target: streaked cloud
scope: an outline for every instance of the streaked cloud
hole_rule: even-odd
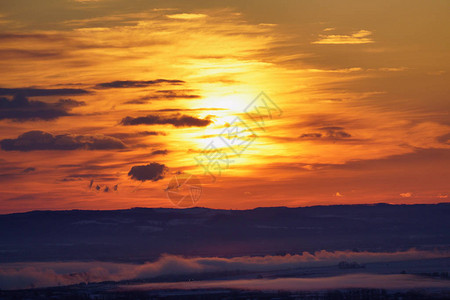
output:
[[[91,150],[100,150],[123,149],[127,147],[123,142],[116,138],[102,135],[75,135],[71,134],[55,135],[41,131],[30,131],[21,135],[15,139],[4,139],[0,141],[1,148],[5,151],[24,151],[47,150],[76,150],[80,149]]]
[[[372,43],[374,42],[372,38],[369,37],[372,35],[372,32],[367,30],[360,30],[360,31],[353,33],[349,35],[319,35],[319,40],[313,42],[313,44],[365,44]]]
[[[207,17],[208,16],[204,14],[186,13],[179,13],[181,14],[176,14],[166,15],[167,18],[173,19],[186,20],[199,19]]]
[[[0,95],[20,95],[28,97],[39,96],[68,96],[81,95],[85,95],[90,93],[88,90],[82,89],[65,88],[59,89],[51,89],[29,88],[0,88]]]
[[[209,119],[201,119],[196,117],[185,115],[164,116],[154,115],[148,115],[143,117],[126,117],[122,119],[121,124],[126,126],[133,125],[172,125],[176,127],[204,127],[209,125],[213,122]]]
[[[140,88],[145,87],[162,84],[168,84],[177,85],[182,84],[185,82],[181,80],[179,80],[155,79],[157,80],[137,81],[127,80],[123,81],[123,80],[104,83],[100,83],[95,86],[97,88]]]

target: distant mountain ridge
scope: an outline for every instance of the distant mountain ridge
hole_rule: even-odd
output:
[[[136,208],[121,210],[91,210],[37,211],[0,215],[0,262],[62,260],[149,261],[165,253],[178,254],[190,256],[231,256],[297,253],[305,251],[329,250],[356,250],[385,251],[403,250],[411,248],[446,248],[450,246],[450,203],[435,204],[395,205],[384,204],[316,206],[295,208],[279,207],[266,207],[247,210],[223,210],[204,208],[177,209],[167,208]]]

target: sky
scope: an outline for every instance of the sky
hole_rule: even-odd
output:
[[[388,203],[402,204],[447,202],[449,193],[450,133],[450,17],[450,2],[445,0],[339,1],[249,0],[229,1],[57,0],[0,0],[0,214],[33,210],[92,209],[121,209],[133,207],[184,207],[192,205],[225,209],[247,209],[265,206],[307,206],[316,205]]]

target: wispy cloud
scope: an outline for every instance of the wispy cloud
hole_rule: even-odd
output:
[[[126,126],[133,125],[172,125],[176,127],[203,127],[207,126],[213,122],[209,119],[201,119],[196,117],[185,115],[176,115],[167,117],[156,115],[148,115],[143,117],[132,117],[128,116],[122,119],[121,124]]]
[[[203,14],[185,13],[179,13],[181,14],[176,14],[166,15],[167,18],[174,19],[186,20],[199,19],[207,17],[207,15]]]
[[[95,88],[103,89],[112,88],[139,88],[162,84],[170,84],[177,85],[182,84],[185,82],[181,80],[179,80],[157,79],[155,80],[140,81],[130,80],[122,80],[96,84]]]
[[[375,42],[368,36],[372,36],[372,32],[367,30],[360,30],[357,32],[353,33],[349,35],[319,35],[319,40],[313,42],[313,44],[366,44]]]
[[[74,0],[72,1],[84,3],[93,2],[98,2],[103,0]]]

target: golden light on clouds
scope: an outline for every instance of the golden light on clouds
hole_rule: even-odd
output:
[[[203,18],[207,17],[207,15],[203,14],[196,14],[184,13],[180,13],[182,14],[177,14],[167,15],[165,16],[171,19],[174,19],[189,20]]]
[[[3,73],[0,80],[1,178],[4,182],[1,203],[4,211],[75,208],[125,208],[133,206],[172,207],[164,192],[172,175],[186,171],[200,177],[205,189],[198,205],[217,208],[248,208],[260,206],[292,206],[335,203],[414,202],[434,202],[448,194],[447,170],[441,167],[449,161],[448,82],[448,44],[432,44],[425,34],[418,36],[407,25],[415,14],[401,20],[385,18],[399,33],[378,22],[358,17],[346,18],[332,14],[311,19],[291,16],[289,10],[304,12],[301,2],[291,2],[290,9],[271,4],[273,14],[267,15],[256,9],[250,11],[240,3],[225,7],[194,2],[164,7],[132,1],[133,6],[120,10],[108,1],[96,1],[96,5],[48,4],[47,10],[58,9],[67,13],[49,18],[40,9],[33,18],[25,14],[13,18],[15,6],[9,5],[0,15],[0,67]],[[213,183],[194,158],[231,125],[237,117],[245,122],[255,138],[244,152],[230,154],[231,163]],[[244,111],[263,90],[283,112],[281,116],[268,120],[262,130]],[[154,162],[169,168],[165,176],[139,182],[128,175],[133,166],[146,166]],[[429,25],[425,32],[447,33],[445,26]],[[422,8],[433,11],[443,24],[449,21],[439,14],[441,6]],[[222,144],[219,149],[225,151],[228,147]],[[21,136],[30,131],[41,132]]]
[[[365,44],[372,43],[374,42],[370,36],[372,35],[372,32],[367,30],[360,30],[358,31],[353,33],[349,35],[319,35],[320,39],[316,41],[313,42],[313,44]],[[329,31],[331,29],[327,28],[326,27],[325,31]]]

